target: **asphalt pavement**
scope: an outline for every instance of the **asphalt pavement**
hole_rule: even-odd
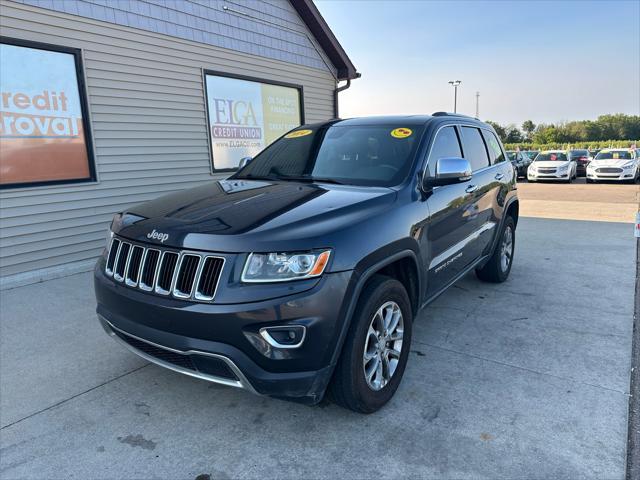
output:
[[[0,292],[0,478],[206,478],[360,478],[364,477],[477,478],[624,478],[635,267],[635,244],[629,224],[522,218],[518,227],[515,262],[509,282],[498,285],[481,283],[471,274],[422,312],[415,324],[411,358],[403,381],[392,403],[371,416],[359,415],[329,404],[312,407],[256,396],[233,388],[218,386],[146,364],[108,338],[95,320],[91,276],[87,273]]]

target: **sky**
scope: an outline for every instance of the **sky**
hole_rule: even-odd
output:
[[[526,1],[336,0],[314,0],[317,6],[362,76],[340,95],[340,116],[344,118],[368,115],[431,113],[437,111],[453,111],[453,90],[448,80],[460,80],[457,111],[475,116],[476,92],[480,92],[479,109],[481,119],[519,125],[528,118],[537,124],[597,118],[600,114],[615,113],[640,114],[640,0],[620,1]]]

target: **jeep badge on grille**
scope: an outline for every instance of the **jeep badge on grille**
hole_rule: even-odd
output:
[[[163,243],[169,238],[169,235],[164,233],[158,232],[154,229],[153,231],[148,234],[147,233],[147,238],[159,240],[162,244]]]

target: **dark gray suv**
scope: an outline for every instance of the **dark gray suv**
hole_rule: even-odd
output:
[[[385,404],[397,390],[409,355],[413,320],[421,309],[472,269],[482,281],[505,282],[512,266],[519,206],[516,191],[516,174],[491,126],[470,117],[437,112],[431,116],[378,117],[331,121],[299,127],[274,142],[229,178],[132,207],[114,217],[107,248],[94,269],[97,312],[103,327],[113,338],[146,360],[191,376],[267,395],[315,404],[327,394],[339,404],[359,412],[373,412]]]

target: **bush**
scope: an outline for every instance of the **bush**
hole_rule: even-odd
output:
[[[555,150],[584,149],[590,149],[588,150],[607,148],[628,148],[636,144],[640,149],[640,140],[608,140],[606,141],[589,141],[570,143],[547,143],[543,144],[537,143],[505,143],[504,145],[507,150],[517,150],[518,148],[521,150]]]

